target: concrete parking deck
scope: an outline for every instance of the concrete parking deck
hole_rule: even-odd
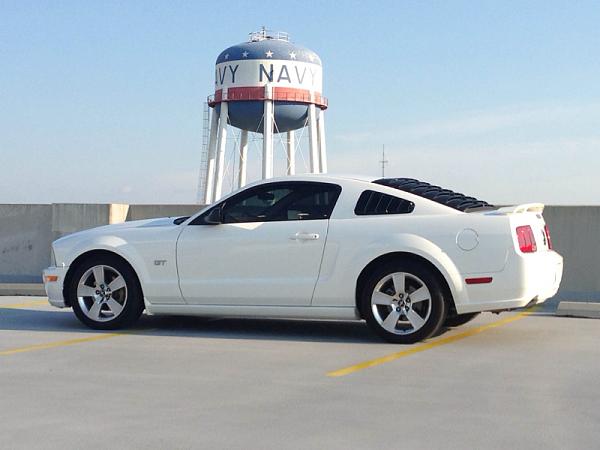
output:
[[[101,333],[83,328],[69,310],[52,309],[41,297],[0,297],[0,448],[299,448],[338,449],[359,448],[595,448],[600,440],[600,322],[596,320],[555,317],[550,306],[532,313],[485,314],[463,327],[450,330],[420,345],[400,346],[382,343],[362,323],[352,322],[144,317],[136,327],[123,333]]]

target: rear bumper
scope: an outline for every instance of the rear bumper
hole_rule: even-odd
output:
[[[56,307],[63,308],[67,307],[64,297],[63,291],[64,283],[64,279],[68,269],[68,267],[49,267],[43,271],[43,277],[45,290],[50,304]]]
[[[504,270],[500,272],[488,274],[494,279],[488,284],[466,286],[468,297],[468,302],[460,305],[456,304],[457,313],[464,313],[482,311],[494,311],[524,307],[530,304],[537,304],[542,303],[556,294],[559,288],[563,272],[563,257],[554,251],[547,251],[532,255],[513,254],[508,260]]]

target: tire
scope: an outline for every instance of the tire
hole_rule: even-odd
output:
[[[131,266],[118,257],[108,255],[86,259],[76,267],[70,279],[67,291],[67,295],[76,317],[83,323],[92,329],[105,330],[112,330],[125,327],[135,322],[143,312],[144,306],[142,291],[137,277]]]
[[[460,314],[447,317],[444,323],[444,326],[449,327],[457,327],[465,324],[477,317],[481,313],[479,312],[472,313]]]
[[[424,264],[413,261],[399,261],[380,266],[371,273],[364,286],[360,300],[361,311],[369,327],[382,338],[390,343],[411,344],[430,337],[440,329],[446,317],[447,309],[440,282],[436,274]]]

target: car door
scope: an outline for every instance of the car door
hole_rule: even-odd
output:
[[[218,204],[210,210],[197,218],[182,231],[177,244],[177,258],[181,292],[188,304],[306,306],[310,304],[318,276],[327,234],[329,218],[341,190],[340,185],[312,182],[279,182],[264,184],[250,188]]]

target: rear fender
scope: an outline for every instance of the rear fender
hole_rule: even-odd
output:
[[[432,242],[420,236],[413,234],[397,234],[392,236],[388,236],[384,239],[373,241],[367,248],[366,254],[370,255],[370,259],[364,264],[363,268],[370,262],[386,254],[398,252],[408,253],[416,255],[426,260],[436,267],[444,277],[448,285],[454,300],[455,304],[463,303],[467,301],[465,286],[459,271],[457,267],[446,253],[438,246]]]

